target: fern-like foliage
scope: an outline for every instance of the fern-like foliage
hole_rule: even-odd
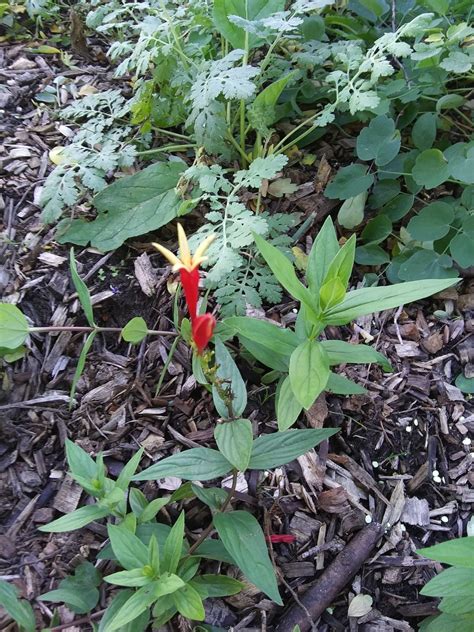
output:
[[[120,120],[129,113],[129,105],[117,90],[112,90],[90,95],[76,101],[62,111],[61,116],[64,120],[80,123],[80,127],[73,139],[72,143],[62,150],[55,159],[57,166],[46,179],[40,200],[43,210],[41,217],[45,223],[52,223],[58,220],[66,210],[79,203],[86,193],[96,194],[107,186],[106,175],[120,168],[132,165],[135,159],[135,147],[130,144],[131,128],[123,124]]]
[[[287,156],[276,155],[254,160],[247,169],[236,172],[232,178],[228,178],[228,173],[218,165],[206,166],[200,165],[192,167],[185,172],[185,177],[197,183],[202,192],[202,198],[211,207],[205,217],[207,221],[190,240],[192,247],[211,233],[217,236],[208,251],[206,285],[211,288],[220,304],[222,315],[244,314],[248,306],[260,307],[263,300],[275,304],[281,297],[281,290],[272,273],[257,254],[254,245],[254,233],[262,235],[279,247],[287,250],[292,240],[288,231],[298,223],[299,214],[270,213],[266,211],[257,214],[246,207],[239,197],[241,191],[247,189],[258,189],[263,181],[274,178],[286,164]]]

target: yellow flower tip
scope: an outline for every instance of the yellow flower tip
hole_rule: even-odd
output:
[[[178,238],[180,257],[181,261],[185,267],[192,267],[192,257],[190,252],[189,245],[185,232],[181,224],[179,222],[177,225]]]
[[[182,264],[178,257],[168,249],[161,245],[155,242],[151,243],[168,261],[173,267],[174,270],[176,266],[180,266],[177,269],[182,266]]]

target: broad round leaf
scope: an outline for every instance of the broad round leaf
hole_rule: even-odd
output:
[[[458,143],[446,149],[445,156],[448,161],[448,167],[451,176],[457,180],[466,184],[474,184],[474,142],[468,143]]]
[[[417,157],[412,172],[413,177],[416,183],[423,186],[428,189],[435,188],[447,180],[450,176],[450,172],[446,158],[439,149],[429,149],[424,151]]]
[[[459,233],[450,241],[450,252],[455,261],[463,268],[467,268],[474,265],[474,238],[468,234],[464,233]]]
[[[426,112],[419,117],[414,124],[412,130],[412,139],[415,146],[422,151],[431,148],[436,137],[437,127],[437,114],[433,112]]]
[[[457,273],[453,265],[452,259],[447,255],[441,255],[431,250],[418,250],[406,261],[401,264],[398,274],[401,280],[412,281],[418,279],[447,279],[456,277]]]
[[[356,149],[359,159],[367,161],[374,160],[377,166],[382,166],[387,164],[396,157],[399,151],[401,143],[399,131],[395,127],[395,122],[383,114],[373,119],[366,128],[361,131],[357,139]]]
[[[346,199],[339,210],[337,218],[339,223],[344,227],[348,229],[351,229],[359,225],[363,221],[365,204],[367,199],[367,191],[364,191],[357,196]]]
[[[449,232],[454,216],[454,212],[452,206],[444,202],[438,201],[430,204],[423,208],[418,215],[412,218],[408,223],[407,230],[413,238],[421,242],[437,240],[443,237]]]
[[[140,342],[147,336],[148,332],[148,328],[146,323],[143,318],[139,317],[134,317],[128,322],[122,330],[122,338],[127,342],[131,343],[136,344]]]
[[[366,191],[370,188],[374,181],[373,175],[369,173],[366,165],[358,164],[352,164],[339,170],[334,178],[325,189],[325,196],[331,199],[336,199],[345,200],[349,198],[354,197]]]
[[[21,346],[26,339],[29,331],[28,323],[25,317],[17,306],[7,303],[0,303],[0,347],[13,350]]]

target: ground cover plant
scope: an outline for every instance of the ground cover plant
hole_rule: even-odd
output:
[[[470,3],[462,1],[367,2],[220,0],[179,3],[160,0],[62,3],[50,1],[0,4],[9,79],[0,96],[19,141],[5,158],[8,198],[5,208],[0,314],[1,414],[6,413],[5,434],[0,437],[0,481],[6,527],[0,558],[0,628],[13,619],[20,630],[202,630],[259,629],[287,632],[343,630],[468,630],[472,623],[471,429],[473,424],[472,289],[473,200],[472,153],[474,31]]]

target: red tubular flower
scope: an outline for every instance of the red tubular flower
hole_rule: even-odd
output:
[[[268,536],[268,540],[272,543],[291,543],[295,542],[296,538],[294,535],[288,534],[279,534],[275,535],[272,535]]]
[[[197,316],[191,320],[192,330],[192,336],[197,348],[199,356],[201,355],[212,337],[216,323],[215,319],[210,312]]]
[[[212,336],[216,323],[215,318],[209,313],[197,315],[197,307],[199,295],[199,266],[207,258],[203,255],[214,239],[215,235],[209,235],[197,248],[195,254],[191,254],[188,242],[182,226],[178,223],[178,239],[180,250],[180,258],[160,244],[153,244],[167,259],[172,265],[175,272],[179,271],[184,293],[190,316],[193,340],[197,348],[199,354],[202,354]]]
[[[199,294],[199,269],[195,268],[190,271],[184,268],[179,271],[182,285],[191,320],[197,317],[197,306]]]

